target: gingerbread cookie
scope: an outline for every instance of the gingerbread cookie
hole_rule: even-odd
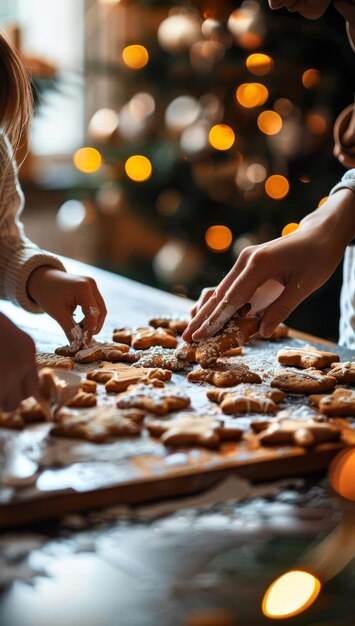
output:
[[[346,384],[347,383],[351,384],[355,384],[355,361],[347,362],[331,363],[331,369],[328,373],[332,376],[335,377],[338,383]]]
[[[215,363],[222,354],[234,347],[242,346],[249,341],[252,336],[258,333],[260,323],[260,319],[256,317],[245,317],[237,314],[227,323],[225,327],[213,336],[199,342],[196,351],[196,360],[201,366],[206,368]]]
[[[182,390],[174,387],[166,388],[157,388],[150,384],[138,384],[136,385],[131,385],[126,392],[123,393],[118,397],[117,406],[121,408],[129,408],[133,407],[138,408],[160,415],[164,415],[170,412],[187,408],[191,401],[188,395]]]
[[[262,381],[258,374],[250,370],[246,364],[241,363],[239,364],[233,364],[233,366],[229,366],[228,364],[221,364],[220,368],[208,369],[196,369],[190,372],[187,377],[190,382],[206,382],[214,385],[218,387],[229,387],[237,385],[240,383],[261,383]]]
[[[79,389],[78,393],[65,403],[65,406],[75,408],[83,408],[92,407],[96,406],[97,402],[96,396],[92,393],[88,393]]]
[[[155,381],[161,384],[159,386],[164,386],[164,381],[171,380],[172,371],[159,368],[137,368],[121,363],[113,365],[109,363],[103,363],[101,368],[87,373],[87,379],[101,383],[105,383],[106,392],[118,393],[126,390],[132,384],[149,382],[154,384]]]
[[[151,435],[155,437],[159,437],[164,445],[169,446],[187,446],[196,445],[211,448],[215,448],[224,440],[239,440],[242,436],[243,431],[231,424],[226,424],[222,421],[211,416],[199,415],[183,414],[176,418],[169,420],[155,420],[147,423],[146,426]]]
[[[188,363],[196,363],[196,351],[199,344],[192,342],[190,343],[184,343],[175,350],[176,357],[180,360],[185,361]]]
[[[55,436],[87,440],[96,443],[103,443],[113,438],[122,437],[135,437],[140,435],[144,416],[144,412],[137,409],[130,409],[124,410],[113,407],[102,407],[81,411],[74,411],[68,412],[68,409],[64,409],[60,412],[59,421],[51,430],[50,435]]]
[[[263,340],[272,341],[278,341],[283,338],[288,336],[289,334],[289,329],[285,324],[281,323],[276,328],[273,332],[271,336],[267,338],[265,338],[261,336],[259,338]]]
[[[129,351],[129,346],[124,344],[96,343],[88,348],[78,351],[74,356],[75,361],[79,363],[89,363],[100,360],[105,360],[115,362],[119,361],[125,352]],[[64,354],[66,350],[66,347],[62,348],[58,348],[56,351],[57,354]]]
[[[322,351],[312,346],[307,346],[304,348],[300,348],[286,347],[279,350],[277,354],[277,359],[280,364],[290,366],[297,366],[305,368],[315,367],[316,368],[320,368],[329,367],[334,362],[339,360],[339,356],[334,353]]]
[[[14,412],[6,413],[0,412],[0,428],[4,428],[14,430],[21,430],[25,427],[25,423],[19,412],[15,411]]]
[[[84,392],[88,393],[95,394],[97,390],[97,383],[94,381],[86,379],[83,379],[80,384],[80,389]]]
[[[154,329],[150,328],[151,329],[142,329],[136,332],[132,337],[132,342],[131,344],[134,349],[147,349],[154,346],[160,346],[164,348],[177,348],[177,340],[174,332],[167,328],[158,328]]]
[[[240,385],[237,389],[227,390],[221,390],[213,389],[208,391],[207,395],[210,400],[219,404],[223,412],[227,414],[254,413],[274,413],[276,410],[276,402],[282,401],[284,397],[284,393],[264,385],[255,386],[251,385]]]
[[[40,422],[45,421],[46,418],[40,405],[34,397],[29,397],[21,402],[19,409],[19,412],[25,423]]]
[[[182,335],[189,323],[189,321],[187,318],[180,316],[171,316],[168,315],[155,318],[151,318],[148,323],[155,328],[168,328],[178,335]]]
[[[324,374],[320,371],[315,369],[301,370],[286,369],[286,368],[276,372],[273,379],[270,383],[272,387],[276,387],[290,393],[304,393],[304,394],[321,392],[330,390],[334,388],[336,384],[336,379],[329,375]]]
[[[136,328],[128,327],[122,327],[120,328],[115,328],[113,332],[113,341],[118,343],[122,343],[131,346],[136,334],[147,332],[151,332],[153,328],[147,327],[134,327]]]
[[[345,416],[349,417],[351,416],[355,417],[355,390],[353,390],[342,388],[338,388],[328,395],[311,395],[309,401],[317,406],[322,414],[329,416]]]
[[[176,350],[169,349],[156,346],[145,350],[131,350],[123,355],[120,360],[126,362],[134,364],[134,367],[159,367],[173,371],[182,371],[188,368],[189,365],[187,361],[181,360],[176,356]]]
[[[239,346],[237,347],[231,348],[225,352],[220,356],[224,357],[230,357],[239,356],[243,355],[243,346]]]
[[[309,447],[326,442],[339,440],[342,431],[334,425],[327,423],[320,423],[312,420],[304,421],[289,419],[282,419],[261,432],[258,437],[261,445],[284,445],[291,444],[298,445],[302,447]]]
[[[37,368],[56,368],[69,370],[73,369],[74,365],[74,361],[68,356],[62,356],[57,354],[38,352],[35,357]]]

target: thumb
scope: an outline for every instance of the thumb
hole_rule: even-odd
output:
[[[277,326],[287,318],[298,305],[308,294],[301,292],[295,283],[289,283],[280,296],[265,310],[261,320],[260,329],[260,333],[265,337],[270,337]]]
[[[51,315],[59,325],[60,325],[68,339],[70,343],[73,340],[72,333],[73,330],[77,325],[73,317],[72,311],[68,308],[64,307],[63,310],[58,311],[55,315]]]

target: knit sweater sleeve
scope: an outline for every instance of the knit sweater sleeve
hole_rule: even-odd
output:
[[[5,135],[0,133],[0,297],[10,300],[28,311],[35,313],[41,313],[42,309],[31,299],[27,291],[27,283],[32,272],[40,266],[50,266],[65,271],[64,267],[60,260],[39,248],[25,236],[24,229],[19,219],[24,206],[24,197],[18,179],[16,164],[12,156],[12,149]]]
[[[347,188],[353,190],[355,193],[355,168],[352,168],[346,172],[340,181],[340,182],[335,185],[332,189],[330,193],[331,195],[338,191],[342,189],[346,189]]]

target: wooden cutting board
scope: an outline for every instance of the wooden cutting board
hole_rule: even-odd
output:
[[[0,487],[0,527],[24,524],[61,515],[69,512],[78,511],[120,503],[133,504],[194,493],[211,485],[232,472],[253,481],[262,481],[324,470],[343,444],[322,444],[311,450],[290,446],[252,449],[246,442],[222,444],[218,450],[196,448],[166,449],[159,441],[151,438],[146,431],[139,439],[120,440],[106,444],[97,444],[49,437],[47,423],[31,427],[20,433],[2,430],[1,434],[9,446],[15,443],[31,458],[39,462],[41,467],[35,485],[19,489]],[[274,370],[279,368],[275,358],[277,350],[283,345],[305,345],[305,341],[295,338],[287,338],[277,343],[257,341],[245,349],[245,359],[252,369],[259,372],[266,382],[271,378]],[[204,384],[195,385],[187,382],[185,374],[178,373],[173,375],[172,384],[186,388],[192,400],[192,412],[199,413],[212,405],[206,397],[206,391],[211,386]],[[280,408],[294,409],[308,401],[305,396],[290,396]],[[351,359],[351,353],[337,346],[332,346],[342,359]],[[248,431],[250,417],[235,418],[239,424]]]

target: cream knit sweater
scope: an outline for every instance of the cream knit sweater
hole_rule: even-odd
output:
[[[42,313],[41,309],[29,296],[27,290],[27,283],[32,271],[41,266],[49,266],[66,271],[60,260],[48,253],[41,250],[25,236],[23,225],[18,221],[24,206],[24,197],[18,180],[17,167],[12,155],[12,148],[4,134],[0,129],[0,298],[5,298],[19,305],[28,311],[35,313]]]

